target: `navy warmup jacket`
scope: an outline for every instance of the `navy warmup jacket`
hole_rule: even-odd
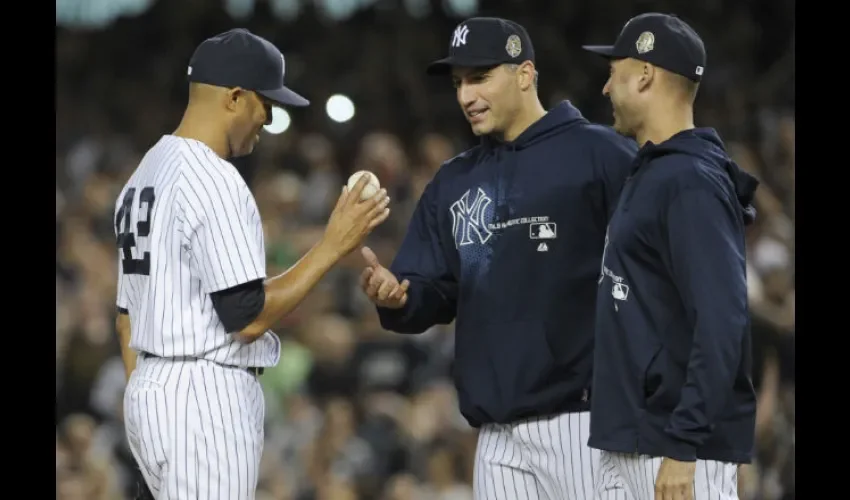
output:
[[[608,451],[637,453],[691,461],[699,459],[749,463],[753,450],[756,400],[751,380],[751,345],[745,263],[745,226],[756,217],[751,205],[758,182],[732,162],[713,128],[684,131],[657,145],[648,144],[639,151],[632,174],[625,186],[609,227],[598,294],[590,446]]]
[[[411,280],[407,305],[401,310],[378,309],[383,328],[401,333],[420,333],[436,324],[447,324],[456,319],[454,378],[462,414],[473,427],[492,422],[505,423],[535,416],[589,409],[596,284],[607,223],[638,146],[607,127],[591,124],[567,101],[555,107],[510,144],[489,139],[445,163],[426,188],[410,221],[408,232],[390,268],[398,278]]]

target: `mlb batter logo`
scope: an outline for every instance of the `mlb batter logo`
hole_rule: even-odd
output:
[[[557,224],[553,222],[548,222],[546,223],[532,223],[529,225],[530,239],[555,239],[557,236]]]

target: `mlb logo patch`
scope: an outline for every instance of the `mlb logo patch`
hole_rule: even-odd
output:
[[[628,299],[629,289],[628,285],[621,283],[614,283],[612,290],[612,295],[614,299],[622,301],[626,301]]]
[[[547,223],[532,223],[529,225],[530,237],[532,239],[553,239],[557,237],[557,225],[553,222],[549,222]]]

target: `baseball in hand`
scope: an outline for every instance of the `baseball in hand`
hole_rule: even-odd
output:
[[[364,201],[373,197],[377,193],[380,188],[380,184],[376,175],[369,171],[363,170],[354,173],[349,178],[347,184],[349,191],[351,191],[359,180],[361,176],[366,175],[369,179],[368,183],[361,192],[360,200]]]

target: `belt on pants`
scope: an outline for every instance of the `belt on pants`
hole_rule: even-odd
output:
[[[255,376],[259,376],[263,375],[264,371],[264,367],[242,367],[218,363],[216,363],[222,366],[229,368],[238,369],[244,370],[251,374]],[[149,358],[168,359],[148,352],[144,352],[140,354],[145,358]]]

